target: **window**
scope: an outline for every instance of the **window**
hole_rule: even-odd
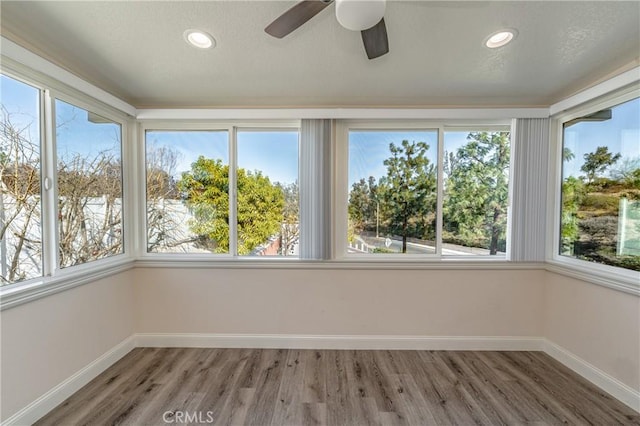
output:
[[[506,131],[444,131],[444,181],[443,214],[443,254],[464,255],[504,255],[506,250],[506,239],[509,187],[510,141],[510,132]]]
[[[272,130],[236,129],[232,130],[146,130],[147,251],[158,253],[209,253],[246,256],[298,256],[299,230],[298,169],[298,130]]]
[[[121,129],[119,124],[96,114],[57,99],[55,102],[56,120],[57,182],[58,198],[58,245],[59,267],[64,268],[123,253],[122,192]]]
[[[237,154],[238,158],[237,181],[237,247],[239,255],[278,256],[299,256],[299,196],[298,173],[298,131],[237,131]]]
[[[438,130],[350,130],[348,134],[348,226],[347,230],[348,254],[385,253],[434,254],[436,250],[437,190],[437,160]]]
[[[6,75],[0,75],[2,130],[0,139],[0,251],[1,285],[5,286],[39,278],[57,276],[57,270],[87,263],[124,253],[123,214],[122,123],[109,118],[110,112],[97,113],[52,97],[48,88],[38,88]],[[102,107],[96,106],[95,111],[102,111]],[[52,116],[43,111],[53,111]]]
[[[0,247],[1,285],[11,284],[37,277],[43,275],[41,197],[40,170],[40,90],[3,75],[0,78],[0,85],[2,116],[2,130],[0,138],[0,186],[2,190],[0,196]]]
[[[563,122],[562,169],[559,252],[561,256],[633,270],[640,271],[640,97]]]
[[[338,241],[347,240],[342,249],[348,257],[406,254],[406,258],[424,258],[486,256],[506,257],[508,208],[509,202],[510,131],[507,125],[480,125],[473,127],[455,127],[433,123],[406,123],[403,127],[392,121],[373,123],[353,121],[340,124],[337,164],[338,180],[347,190],[339,196],[347,201],[346,214],[339,217],[336,233]]]
[[[188,253],[229,253],[229,131],[163,131],[146,131],[147,252]]]

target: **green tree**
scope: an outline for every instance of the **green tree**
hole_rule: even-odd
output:
[[[597,176],[597,175],[603,173],[610,166],[614,165],[621,157],[621,153],[612,154],[606,146],[598,146],[595,152],[585,154],[584,157],[585,162],[582,166],[580,170],[586,173],[587,181],[588,183],[592,183]]]
[[[348,213],[355,231],[360,232],[365,229],[372,229],[376,225],[378,210],[378,186],[375,177],[371,176],[366,180],[363,178],[353,184],[349,196]]]
[[[187,206],[192,210],[194,218],[189,224],[192,231],[200,237],[200,243],[217,253],[225,253],[229,251],[229,166],[222,164],[221,160],[207,159],[201,156],[192,165],[191,171],[182,174],[182,178],[178,183],[178,187],[186,199]],[[237,169],[237,208],[238,254],[247,254],[279,232],[283,219],[284,197],[282,191],[259,172],[248,172],[243,169]]]
[[[434,214],[436,207],[436,171],[435,167],[426,156],[430,146],[424,142],[410,142],[404,139],[399,147],[392,142],[389,147],[391,156],[382,163],[387,167],[387,175],[381,178],[379,184],[380,198],[383,202],[389,233],[402,236],[402,252],[406,254],[407,246],[407,237],[412,236],[421,237],[425,236],[425,229],[429,227],[427,223],[430,214]]]
[[[586,194],[585,186],[582,180],[572,176],[570,176],[562,182],[562,202],[561,225],[561,251],[565,254],[573,254],[573,250],[574,242],[579,239],[579,222],[577,214]]]
[[[463,146],[453,155],[449,155],[445,196],[444,222],[450,231],[456,232],[457,237],[469,245],[488,247],[491,255],[495,255],[505,245],[508,193],[508,173],[510,153],[509,144],[509,132],[472,132],[467,137],[468,143]]]

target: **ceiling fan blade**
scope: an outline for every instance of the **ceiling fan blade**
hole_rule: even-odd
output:
[[[367,55],[370,60],[384,55],[389,52],[389,47],[386,26],[383,17],[378,24],[366,30],[361,31],[362,39]]]
[[[312,18],[327,7],[334,0],[304,0],[301,1],[285,12],[265,28],[265,32],[274,37],[278,38],[282,38],[292,32]]]

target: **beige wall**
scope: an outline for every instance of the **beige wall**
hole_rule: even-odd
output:
[[[201,269],[135,268],[135,328],[138,333],[235,333],[258,334],[350,335],[487,336],[542,336],[543,322],[544,271],[512,270],[495,271],[453,270],[390,271],[386,270]]]
[[[1,345],[1,420],[6,419],[104,354],[133,333],[131,271],[122,273],[2,311],[0,315]]]
[[[545,338],[562,347],[627,385],[640,391],[640,297],[560,275],[547,271],[544,318],[545,322]]]
[[[545,337],[631,387],[640,389],[640,298],[542,270],[390,270],[203,269],[137,268],[120,274],[3,311],[1,315],[2,419],[7,418],[105,353],[134,333],[202,333],[257,334],[466,336],[498,336]]]

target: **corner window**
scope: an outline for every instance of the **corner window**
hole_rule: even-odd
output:
[[[41,188],[40,177],[41,173],[40,130],[40,90],[6,76],[2,75],[0,79],[1,106],[0,161],[0,251],[1,285],[7,285],[42,276],[43,272],[42,241]]]
[[[559,255],[594,263],[613,266],[640,272],[640,97],[563,122],[562,168]]]

